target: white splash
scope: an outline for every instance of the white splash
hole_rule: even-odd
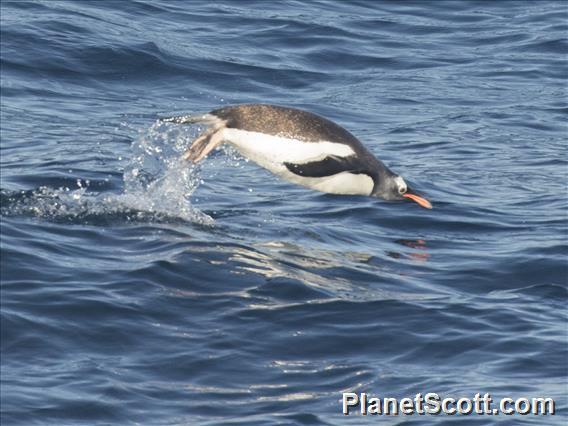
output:
[[[34,190],[9,193],[2,191],[2,215],[29,215],[58,220],[82,221],[86,218],[101,219],[106,219],[118,216],[129,221],[158,221],[178,219],[194,223],[209,225],[213,223],[213,219],[192,206],[189,199],[201,181],[196,169],[181,158],[181,154],[189,145],[199,129],[189,129],[185,126],[171,126],[157,122],[149,128],[139,132],[139,136],[132,145],[132,156],[124,170],[123,177],[124,188],[122,193],[97,192],[90,185],[89,180],[77,179],[77,188],[63,187],[57,188],[41,187]]]
[[[123,177],[124,181],[124,193],[117,196],[107,196],[106,200],[113,199],[117,202],[126,205],[135,210],[155,213],[169,217],[178,217],[188,221],[206,224],[212,223],[213,219],[192,206],[189,199],[201,181],[196,168],[186,161],[181,159],[181,155],[187,148],[196,135],[195,129],[190,134],[185,126],[173,126],[157,122],[148,129],[142,132],[138,140],[134,142],[132,147],[133,155],[129,163],[125,168]]]

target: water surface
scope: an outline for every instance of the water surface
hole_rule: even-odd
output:
[[[2,425],[205,424],[426,424],[458,421],[470,424],[565,424],[567,402],[567,101],[568,8],[564,2],[287,2],[38,1],[1,3],[1,397]],[[360,138],[370,150],[434,202],[433,211],[410,204],[320,194],[279,180],[229,149],[218,151],[201,166],[190,168],[178,158],[202,128],[157,123],[159,115],[205,112],[221,105],[260,101],[306,109],[336,121]],[[488,392],[494,397],[555,397],[556,417],[345,417],[340,414],[341,393],[349,391],[401,398],[429,392],[458,397]]]

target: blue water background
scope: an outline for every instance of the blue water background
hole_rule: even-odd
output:
[[[567,417],[567,231],[568,3],[561,1],[447,1],[443,2],[329,1],[223,1],[46,1],[1,3],[1,425],[218,424],[268,425],[409,424],[565,424]],[[310,110],[342,124],[435,204],[431,211],[412,204],[322,194],[283,182],[226,148],[215,153],[199,168],[189,168],[178,157],[202,128],[157,123],[158,115],[204,112],[223,105],[249,102],[273,103]],[[557,414],[545,419],[531,416],[407,417],[366,418],[340,415],[340,394],[346,390],[400,398],[428,392],[457,397],[489,392],[494,397],[555,397]]]

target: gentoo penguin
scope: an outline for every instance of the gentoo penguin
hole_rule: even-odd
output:
[[[426,208],[433,208],[429,201],[415,193],[406,183],[402,177],[394,173],[367,150],[359,140],[345,129],[329,120],[307,111],[266,104],[244,104],[217,109],[203,115],[170,117],[161,120],[179,124],[201,123],[210,126],[208,130],[195,139],[183,157],[188,160],[197,163],[204,159],[211,151],[224,143],[232,144],[241,154],[280,177],[294,183],[325,193],[363,195],[392,200],[411,200]]]

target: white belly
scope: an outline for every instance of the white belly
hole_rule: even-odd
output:
[[[368,175],[344,172],[324,177],[304,177],[290,172],[284,163],[302,164],[322,160],[331,155],[342,157],[353,155],[354,151],[348,145],[326,141],[316,142],[304,142],[299,140],[236,129],[224,128],[223,137],[225,141],[233,145],[241,154],[280,177],[289,181],[309,188],[328,193],[362,195],[371,195],[374,183]]]
[[[374,183],[371,177],[365,174],[354,174],[349,172],[345,172],[325,177],[304,177],[295,174],[286,169],[286,172],[281,174],[276,173],[281,177],[291,182],[319,191],[328,193],[348,195],[370,195],[373,189]]]

